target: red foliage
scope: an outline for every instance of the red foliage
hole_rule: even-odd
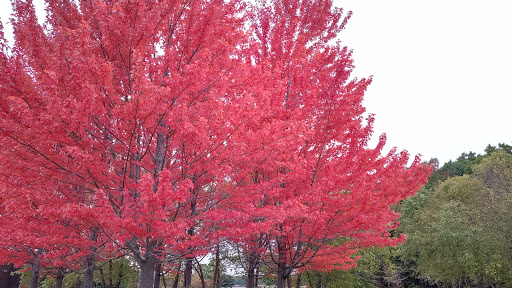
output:
[[[373,115],[363,120],[362,98],[370,79],[351,79],[352,61],[349,50],[332,41],[345,24],[341,10],[332,8],[330,1],[308,0],[275,0],[269,5],[261,1],[253,7],[240,1],[165,1],[143,0],[88,1],[48,0],[46,27],[37,24],[33,4],[14,0],[14,28],[16,41],[11,53],[7,53],[4,39],[0,40],[0,143],[1,235],[12,234],[3,251],[12,260],[18,246],[45,251],[44,257],[53,265],[65,265],[57,260],[68,254],[80,260],[104,245],[129,250],[148,276],[158,261],[206,253],[217,238],[249,243],[265,234],[267,253],[286,266],[287,273],[305,265],[313,269],[348,268],[356,262],[351,256],[357,247],[394,245],[402,238],[391,238],[389,231],[398,216],[388,208],[413,193],[426,179],[429,170],[416,160],[409,168],[407,153],[391,153],[381,158],[384,136],[376,149],[368,149],[367,143],[372,131]],[[92,231],[98,231],[99,237],[90,237]],[[7,223],[17,223],[11,231]]]

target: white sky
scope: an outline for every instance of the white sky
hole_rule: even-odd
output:
[[[375,138],[385,132],[388,137],[388,149],[396,145],[400,150],[407,149],[412,155],[421,154],[425,160],[435,156],[443,163],[458,156],[463,152],[473,151],[481,154],[487,144],[497,145],[501,141],[512,145],[512,132],[509,117],[512,106],[512,19],[512,1],[504,0],[359,0],[334,0],[336,6],[352,10],[354,14],[340,37],[344,45],[352,49],[356,65],[355,76],[362,77],[373,75],[374,79],[367,92],[364,105],[370,113],[376,113]],[[10,13],[10,0],[0,0],[0,16],[5,26]],[[35,0],[36,5],[43,0]],[[8,38],[10,32],[5,31]]]
[[[457,157],[463,152],[473,151],[481,154],[487,144],[512,143],[512,133],[510,117],[512,105],[512,19],[512,0],[431,0],[427,1],[411,0],[334,0],[337,6],[353,11],[353,16],[340,36],[345,45],[352,49],[358,76],[374,75],[374,80],[368,89],[365,99],[365,106],[369,112],[376,114],[375,130],[377,136],[386,131],[389,146],[396,146],[400,149],[407,149],[412,155],[421,153],[426,161],[431,157],[437,157],[442,163]]]

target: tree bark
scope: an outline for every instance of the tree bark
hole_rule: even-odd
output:
[[[62,288],[63,286],[63,280],[65,275],[64,274],[60,269],[57,273],[56,280],[55,288]]]
[[[212,288],[219,288],[220,286],[220,249],[219,245],[217,245],[215,253],[215,263],[213,279]]]
[[[280,252],[278,266],[277,285],[277,288],[285,288],[286,283],[286,263],[281,259],[282,257]]]
[[[197,259],[196,257],[196,259],[197,266],[196,271],[197,271],[200,278],[202,288],[206,288],[206,285],[203,271],[201,265]]]
[[[164,288],[167,288],[167,286],[165,278],[165,274],[162,274],[162,280]]]
[[[109,279],[108,277],[109,283],[109,287],[112,288],[113,286],[113,264],[112,260],[109,260],[108,265],[108,269]]]
[[[247,288],[255,288],[255,269],[249,266],[247,274]]]
[[[101,278],[102,287],[106,287],[106,282],[104,273],[103,269],[104,268],[100,266],[99,270]]]
[[[154,277],[154,283],[153,288],[160,288],[160,283],[161,267],[161,263],[157,263],[155,266]]]
[[[184,281],[184,287],[187,288],[191,288],[192,277],[193,265],[193,258],[187,257],[185,261]]]
[[[121,262],[119,267],[117,283],[116,287],[119,288],[121,287],[121,282],[123,274],[123,270],[124,262]]]
[[[33,263],[31,265],[31,273],[30,284],[30,288],[38,288],[40,269],[40,261],[39,256],[41,253],[39,250],[35,255]]]
[[[94,246],[91,246],[88,255],[86,256],[84,268],[84,274],[82,286],[84,288],[92,288],[93,286],[95,263],[95,259],[96,249],[98,249]],[[96,241],[97,239],[97,228],[93,227],[91,231],[90,240]]]
[[[260,265],[258,265],[256,269],[255,276],[254,288],[257,288],[258,287],[259,277],[259,273]]]
[[[192,277],[193,267],[193,257],[186,257],[185,263],[184,280],[184,287],[187,288],[191,288]],[[194,216],[196,213],[196,207],[197,203],[194,195],[194,199],[191,202],[191,216]],[[187,232],[190,236],[194,236],[194,227],[190,227]]]
[[[322,278],[320,273],[318,273],[317,277],[316,288],[322,288]]]
[[[155,263],[152,261],[145,261],[144,263],[140,263],[140,284],[139,288],[152,288],[153,284],[154,277]]]
[[[178,266],[178,270],[173,282],[172,288],[178,288],[179,284],[180,277],[181,271],[180,273],[181,269],[181,262],[179,262]]]
[[[256,288],[257,286],[257,277],[259,265],[259,260],[260,262],[259,255],[255,252],[250,252],[248,261],[247,280],[247,288]]]
[[[140,270],[139,288],[153,288],[154,281],[155,265],[159,262],[155,254],[155,250],[157,246],[157,241],[152,241],[148,239],[146,248],[144,253],[142,253],[135,239],[131,239],[133,240],[127,242],[126,245],[130,250],[139,266]]]

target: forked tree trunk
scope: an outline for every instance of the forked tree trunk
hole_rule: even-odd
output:
[[[256,288],[258,280],[257,281],[257,276],[260,264],[260,259],[258,254],[252,251],[249,255],[248,267],[247,274],[247,288]]]
[[[157,246],[157,241],[152,241],[148,239],[147,242],[146,250],[143,254],[134,237],[134,239],[125,243],[132,253],[140,269],[140,275],[139,284],[138,288],[153,288],[154,281],[155,265],[159,262],[155,254],[155,250]]]

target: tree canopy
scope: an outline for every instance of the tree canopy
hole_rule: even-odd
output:
[[[314,0],[231,1],[209,0],[47,0],[45,25],[39,25],[32,0],[13,1],[14,46],[8,50],[5,39],[0,36],[0,180],[0,232],[4,240],[0,253],[7,261],[30,264],[33,274],[32,288],[37,285],[39,269],[84,269],[83,287],[92,287],[96,261],[129,255],[139,267],[141,287],[159,286],[161,266],[184,262],[184,286],[190,288],[194,258],[211,252],[221,240],[237,243],[277,273],[277,286],[282,288],[295,270],[347,269],[356,265],[357,248],[396,245],[405,237],[391,234],[399,215],[389,207],[414,194],[424,184],[431,169],[417,157],[408,166],[409,154],[392,149],[387,155],[381,155],[385,140],[384,134],[375,148],[367,145],[372,133],[373,115],[364,118],[363,95],[371,80],[350,77],[354,66],[350,51],[334,39],[351,16],[328,1]]]

